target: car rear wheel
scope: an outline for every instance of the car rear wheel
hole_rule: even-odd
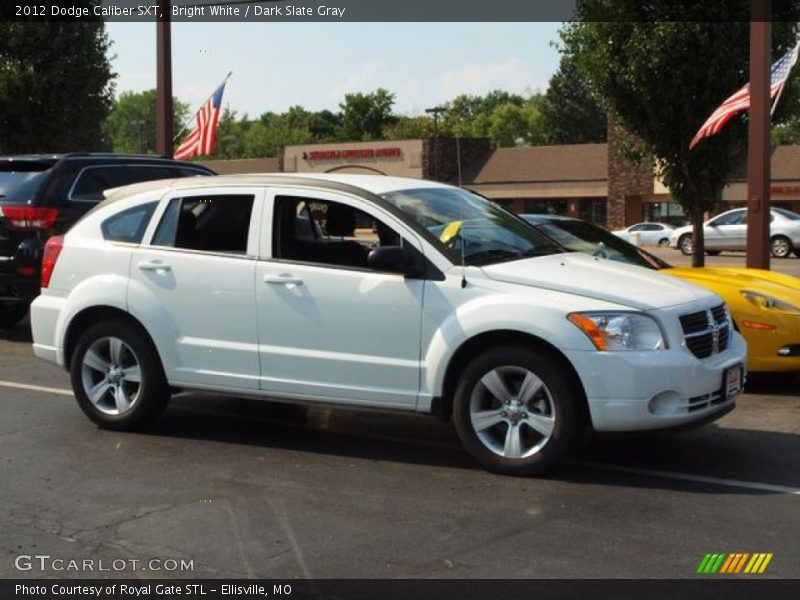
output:
[[[792,243],[786,236],[774,236],[770,241],[770,247],[771,255],[776,258],[788,258],[794,250]]]
[[[105,321],[91,326],[78,339],[71,360],[70,371],[73,390],[80,407],[89,418],[101,427],[118,430],[136,430],[146,427],[160,415],[170,398],[170,392],[159,360],[149,341],[138,329],[125,322]]]
[[[659,240],[658,245],[664,247],[669,245],[669,239],[667,238],[663,238]]]
[[[693,242],[691,234],[684,234],[679,238],[678,245],[679,248],[682,253],[683,254],[688,256],[692,254],[693,250]]]
[[[14,301],[10,302],[0,302],[0,329],[8,329],[12,328],[18,323],[27,315],[29,308],[29,303],[24,301]]]
[[[466,367],[457,386],[454,398],[454,424],[463,445],[476,461],[489,471],[511,475],[538,475],[544,473],[565,457],[574,445],[579,429],[578,408],[580,396],[571,375],[543,352],[520,346],[509,346],[488,351],[477,358]]]

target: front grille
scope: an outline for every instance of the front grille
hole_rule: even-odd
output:
[[[722,352],[727,349],[730,337],[730,322],[724,305],[719,305],[708,310],[687,314],[679,317],[688,349],[697,357],[703,359]]]
[[[708,327],[708,315],[707,311],[702,311],[681,316],[680,319],[684,334],[687,335],[705,331]]]

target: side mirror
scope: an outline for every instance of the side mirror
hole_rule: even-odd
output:
[[[367,258],[367,266],[372,269],[379,271],[383,271],[397,273],[407,273],[411,260],[410,255],[404,247],[400,246],[379,246],[370,251]]]

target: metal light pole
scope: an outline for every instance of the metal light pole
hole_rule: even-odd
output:
[[[172,158],[173,148],[172,66],[171,53],[170,0],[158,0],[158,9],[161,16],[157,23],[157,79],[156,124],[156,153]]]
[[[770,269],[769,237],[770,219],[770,75],[771,53],[771,0],[751,0],[750,47],[750,99],[747,178],[748,182],[747,241],[746,266],[750,268]]]

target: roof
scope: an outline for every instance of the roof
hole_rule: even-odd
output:
[[[297,174],[274,173],[272,174],[248,174],[182,178],[144,182],[106,190],[105,195],[106,199],[119,199],[143,192],[159,189],[175,188],[188,189],[216,188],[228,185],[246,186],[273,185],[303,185],[314,186],[317,182],[349,186],[377,195],[397,191],[422,188],[451,188],[449,185],[425,180],[374,175],[348,174],[319,174],[315,173]],[[331,187],[323,185],[319,187]]]
[[[279,171],[279,162],[278,158],[270,158],[236,159],[231,159],[200,161],[202,165],[213,170],[218,174],[223,175],[245,173],[270,173]]]
[[[608,176],[608,144],[575,144],[569,145],[497,148],[484,160],[468,169],[464,181],[473,184],[532,182],[583,181],[606,181]]]
[[[771,180],[793,180],[800,179],[800,145],[783,145],[777,147],[774,151],[771,160]]]

